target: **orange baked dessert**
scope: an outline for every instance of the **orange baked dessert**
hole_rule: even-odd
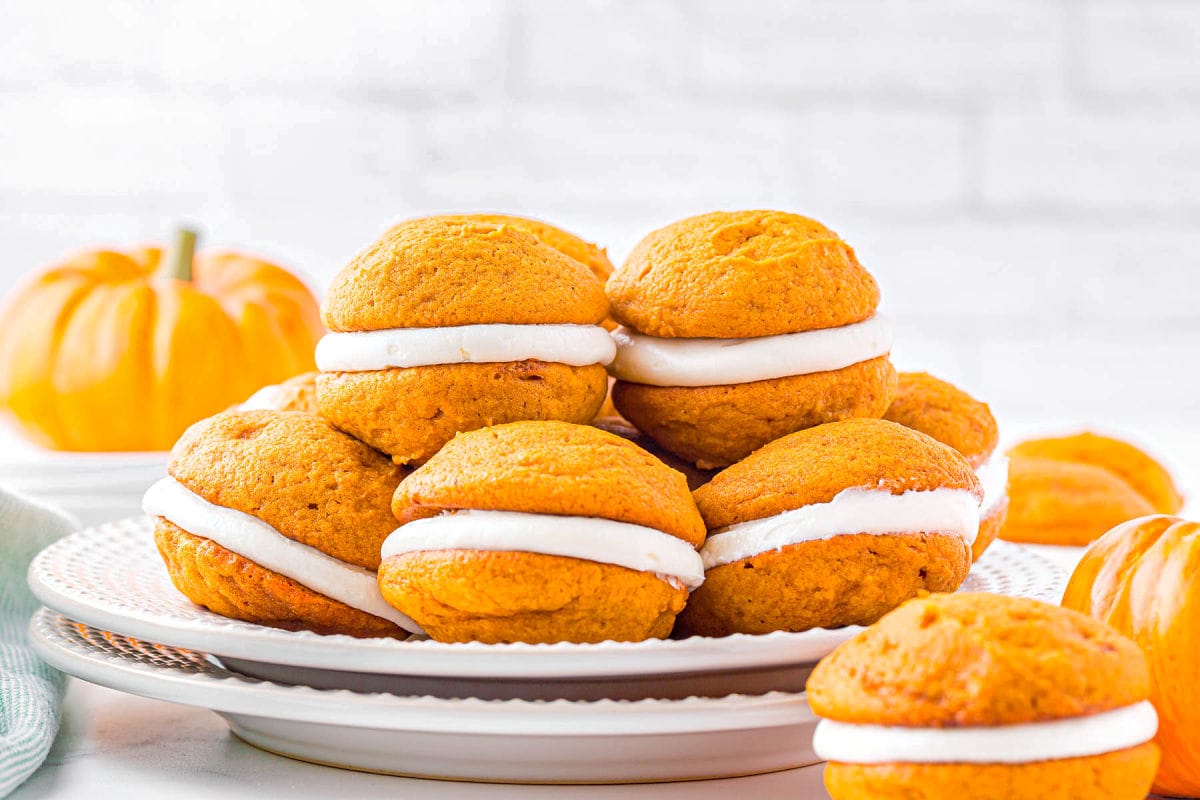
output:
[[[297,375],[279,384],[268,385],[259,390],[238,406],[236,410],[246,411],[259,410],[294,411],[315,414],[319,413],[316,395],[316,383],[319,372],[313,371]]]
[[[419,623],[436,641],[557,642],[635,641],[668,635],[692,588],[704,578],[697,548],[704,542],[704,528],[683,476],[625,439],[593,427],[550,421],[528,421],[496,426],[459,435],[398,486],[391,506],[401,525],[384,544],[378,583],[386,600]]]
[[[448,218],[496,224],[507,224],[531,234],[547,245],[567,256],[586,265],[603,284],[613,272],[613,266],[607,255],[606,250],[569,232],[543,221],[515,215],[492,213],[467,213],[456,215],[452,215]],[[607,317],[601,324],[608,330],[614,329],[617,324]]]
[[[1004,540],[1027,543],[1078,546],[1086,545],[1116,525],[1131,519],[1151,514],[1155,511],[1148,501],[1114,473],[1092,465],[1038,458],[1012,456],[1010,463],[1010,510],[1000,535]]]
[[[1008,508],[1008,458],[996,451],[999,437],[997,423],[988,406],[950,383],[923,372],[899,373],[897,393],[884,418],[929,435],[963,454],[976,472],[984,491],[979,531],[972,546],[973,560],[977,560],[1000,533]]]
[[[1182,505],[1182,499],[1169,472],[1149,455],[1127,442],[1091,433],[1026,441],[1011,449],[1010,510],[1000,537],[1012,541],[1075,546],[1086,545],[1116,525],[1131,519],[1155,513],[1176,513]]]
[[[880,299],[877,284],[845,242],[819,222],[797,215],[773,211],[714,212],[676,222],[646,236],[607,282],[613,318],[623,326],[614,333],[619,350],[610,370],[618,380],[612,393],[616,410],[662,446],[704,468],[724,467],[741,459],[772,440],[801,429],[846,418],[883,416],[893,397],[897,379],[889,358],[891,333],[886,321],[874,314]]]
[[[658,458],[665,464],[684,475],[690,489],[694,490],[705,484],[717,474],[717,470],[702,470],[690,462],[664,449],[622,417],[618,416],[599,416],[590,423],[596,427],[626,439]]]
[[[543,243],[569,257],[586,265],[601,282],[606,281],[613,271],[613,266],[607,255],[606,250],[571,233],[541,220],[508,214],[492,213],[466,213],[440,217],[444,219],[455,219],[501,225],[510,225],[533,235]]]
[[[381,544],[395,526],[388,504],[405,471],[381,454],[309,413],[261,411],[223,413],[192,425],[174,446],[166,477],[149,489],[143,502],[146,513],[155,518],[155,540],[176,589],[194,602],[224,616],[275,627],[359,636],[401,636],[420,629],[381,599],[376,579]]]
[[[1145,660],[1135,644],[1101,623],[1076,612],[1022,598],[968,593],[913,599],[821,660],[808,680],[807,695],[814,712],[822,719],[814,737],[814,751],[827,761],[825,784],[833,800],[1139,800],[1148,794],[1160,758],[1153,740],[1157,726]]]
[[[1073,435],[1035,439],[1020,443],[1010,450],[1010,457],[1037,458],[1094,466],[1105,469],[1119,477],[1147,500],[1155,513],[1177,514],[1183,506],[1183,499],[1169,471],[1151,456],[1134,445],[1124,441],[1090,432],[1084,432]]]
[[[616,350],[607,332],[599,324],[609,312],[602,285],[589,268],[514,225],[435,217],[395,225],[337,275],[326,297],[322,315],[331,331],[317,346],[317,397],[321,413],[339,428],[391,455],[398,464],[423,463],[456,433],[511,421],[544,418],[586,423],[596,415],[608,388],[605,367]]]
[[[895,423],[876,419],[857,419],[830,423],[785,436],[718,474],[693,494],[709,531],[702,553],[706,570],[704,585],[694,591],[680,622],[690,632],[714,637],[738,632],[756,634],[869,624],[914,595],[929,591],[955,591],[965,578],[971,565],[970,547],[977,533],[982,492],[974,471],[960,453],[930,437]]]

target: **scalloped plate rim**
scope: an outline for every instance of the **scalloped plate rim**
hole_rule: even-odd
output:
[[[737,634],[718,638],[703,637],[635,642],[524,644],[441,643],[425,640],[360,639],[341,635],[322,635],[304,631],[288,631],[225,618],[194,606],[201,619],[187,619],[171,615],[170,609],[150,611],[129,607],[106,596],[100,601],[86,597],[90,590],[67,586],[50,576],[50,564],[89,545],[97,548],[96,537],[120,535],[132,540],[151,531],[147,517],[130,517],[79,531],[45,548],[29,566],[29,584],[36,598],[46,606],[84,624],[165,645],[251,661],[321,669],[414,676],[498,679],[531,679],[673,675],[813,663],[863,628],[817,629],[798,633],[778,632],[762,635]],[[1011,543],[998,542],[994,547],[1052,576],[1049,585],[1038,594],[1044,598],[1060,590],[1066,574],[1046,558]],[[100,551],[110,559],[118,554]],[[166,580],[165,569],[158,579]]]

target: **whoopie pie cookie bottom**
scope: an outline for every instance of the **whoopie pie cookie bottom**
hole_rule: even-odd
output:
[[[268,570],[206,538],[192,534],[170,522],[160,518],[155,523],[155,542],[175,587],[191,601],[223,616],[287,630],[309,630],[324,634],[342,634],[360,637],[407,637],[408,633],[394,623],[320,594],[281,574]]]
[[[738,461],[769,442],[796,431],[847,418],[882,416],[889,406],[896,389],[897,374],[888,357],[880,356],[836,370],[738,384],[694,387],[653,386],[617,380],[611,398],[620,414],[666,449],[706,469],[723,467]]]
[[[872,624],[895,607],[923,592],[953,592],[963,583],[971,565],[970,549],[958,535],[917,533],[909,534],[850,534],[785,546],[707,570],[704,584],[693,593],[679,621],[688,633],[720,637],[735,632],[762,634],[780,630],[792,631]]]
[[[557,420],[583,424],[594,418],[608,391],[607,371],[600,365],[575,366],[532,360],[514,362],[435,365],[364,372],[322,372],[317,381],[319,406],[323,415],[338,428],[392,456],[397,464],[422,464],[458,433],[498,424],[524,420]]]
[[[933,764],[899,763],[866,765],[829,762],[825,770],[825,783],[830,794],[838,800],[1006,800],[1131,800],[1144,797],[1145,788],[1152,782],[1159,760],[1157,745],[1149,742],[1137,746],[1098,755],[1015,764]]]
[[[649,573],[611,564],[537,553],[466,550],[415,551],[385,558],[379,570],[379,586],[384,599],[420,624],[433,639],[446,642],[570,642],[635,641],[668,636],[688,597],[688,589]]]

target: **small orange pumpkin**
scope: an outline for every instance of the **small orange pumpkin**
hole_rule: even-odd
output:
[[[34,440],[61,450],[118,451],[168,449],[188,425],[243,400],[259,388],[314,368],[313,350],[323,331],[316,299],[302,281],[281,267],[237,253],[213,253],[193,258],[195,234],[183,230],[169,259],[156,247],[123,252],[88,251],[37,275],[13,293],[0,315],[0,403]]]
[[[1132,520],[1117,526],[1090,545],[1070,580],[1061,605],[1090,614],[1133,639],[1147,656],[1152,678],[1151,699],[1160,717],[1157,739],[1163,754],[1153,790],[1157,793],[1172,796],[1200,797],[1200,590],[1200,524],[1175,517],[1158,515]]]

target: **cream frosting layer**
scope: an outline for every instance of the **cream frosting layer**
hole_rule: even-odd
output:
[[[976,497],[968,490],[943,488],[926,491],[909,491],[897,495],[885,490],[850,488],[840,491],[830,502],[807,505],[769,517],[741,522],[710,533],[701,551],[705,570],[791,545],[849,534],[865,534],[942,533],[961,537],[968,545],[974,542],[979,526],[979,506]]]
[[[384,543],[381,550],[383,559],[408,552],[455,549],[536,553],[574,558],[616,565],[639,571],[653,573],[693,589],[703,583],[704,571],[700,556],[690,544],[678,538],[649,527],[602,518],[469,509],[446,512],[438,516],[415,520],[400,527]]]
[[[206,538],[270,571],[286,576],[312,590],[357,609],[392,622],[411,633],[424,633],[415,622],[388,604],[379,593],[376,572],[337,559],[317,549],[288,538],[266,522],[246,513],[214,504],[196,494],[170,476],[153,484],[143,498],[143,509],[148,515],[161,517],[192,534]]]
[[[843,723],[822,719],[815,732],[813,743],[816,754],[824,760],[855,764],[922,763],[1016,764],[1099,755],[1140,745],[1153,739],[1157,730],[1157,716],[1152,704],[1144,702],[1093,715],[1038,722],[988,727],[916,728]]]
[[[616,346],[606,331],[598,325],[561,324],[482,324],[436,328],[403,328],[356,332],[335,332],[326,334],[318,343],[315,354],[317,368],[326,372],[353,372],[450,364],[510,362],[532,360],[565,364],[571,366],[608,365],[616,354]]]
[[[864,321],[840,327],[748,339],[684,338],[669,339],[647,336],[622,326],[611,334],[618,349],[608,371],[615,377],[624,381],[659,386],[693,387],[736,384],[835,370],[888,354],[892,343],[892,329],[886,318],[876,315]]]
[[[986,518],[1003,500],[1007,495],[1009,467],[1009,459],[1001,453],[994,453],[975,471],[984,491],[984,496],[980,511],[981,518]]]

